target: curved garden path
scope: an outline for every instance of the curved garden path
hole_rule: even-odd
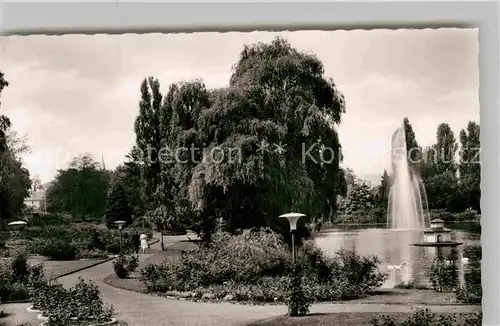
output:
[[[63,284],[71,286],[81,277],[93,279],[101,289],[104,300],[115,307],[117,319],[127,322],[130,326],[159,325],[179,326],[240,325],[245,325],[253,321],[283,315],[287,313],[287,307],[280,305],[267,305],[263,306],[249,305],[242,305],[227,303],[204,303],[164,298],[126,290],[113,287],[104,283],[103,279],[113,272],[112,261],[111,261],[59,279]],[[408,305],[362,304],[325,304],[314,304],[311,309],[311,313],[362,312],[410,312],[412,307]],[[475,306],[455,306],[448,305],[444,306],[426,306],[436,312],[476,312],[481,307]],[[165,248],[185,238],[184,236],[175,237],[165,237]],[[143,261],[155,255],[151,254],[140,255],[140,260]],[[160,247],[160,243],[156,243],[150,248],[157,251]]]
[[[200,303],[188,301],[171,299],[121,289],[105,284],[102,279],[114,272],[111,261],[90,268],[67,276],[59,278],[59,282],[68,287],[73,286],[80,277],[93,280],[100,288],[103,298],[108,304],[112,304],[115,310],[117,319],[126,322],[130,326],[135,325],[139,326],[152,325],[158,326],[165,325],[187,325],[191,326],[200,325],[206,326],[213,325],[244,325],[254,320],[286,314],[286,307],[280,306],[269,307],[265,306],[245,306],[232,304]],[[186,237],[181,236],[177,237],[165,237],[165,248]],[[139,255],[141,262],[155,255],[153,252]],[[160,242],[151,245],[151,251],[160,249]]]
[[[60,282],[65,286],[73,286],[80,277],[93,280],[99,287],[106,302],[113,305],[118,320],[126,322],[130,326],[161,325],[176,326],[203,326],[246,325],[253,321],[274,317],[286,314],[287,310],[286,306],[280,305],[267,305],[263,306],[251,305],[242,305],[227,303],[203,303],[165,298],[127,290],[114,287],[104,283],[103,279],[113,273],[112,260],[76,273],[59,278]],[[411,312],[411,308],[418,305],[398,304],[364,304],[360,303],[340,304],[324,303],[311,306],[311,313],[322,313],[377,312],[389,313],[394,312]],[[425,305],[435,312],[476,312],[481,310],[480,306]],[[160,247],[159,242],[151,246],[150,253],[139,256],[141,262],[153,256]],[[186,238],[182,236],[176,237],[164,237],[166,247]]]

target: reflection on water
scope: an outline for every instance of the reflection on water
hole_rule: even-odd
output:
[[[328,255],[333,256],[340,248],[354,248],[361,255],[376,255],[382,263],[379,269],[389,273],[389,278],[383,286],[385,288],[391,288],[403,282],[423,286],[430,286],[428,272],[429,268],[436,259],[458,262],[458,279],[463,282],[464,269],[461,263],[461,256],[463,246],[480,244],[480,234],[462,230],[454,230],[452,234],[452,240],[464,243],[456,248],[444,247],[419,247],[410,245],[424,240],[422,231],[409,230],[397,231],[384,228],[348,228],[326,230],[318,234],[315,238],[317,245]]]

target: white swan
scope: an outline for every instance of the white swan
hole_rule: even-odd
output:
[[[388,270],[400,270],[403,266],[408,265],[406,264],[408,263],[404,262],[400,265],[387,265]]]
[[[463,254],[464,253],[459,254],[461,255],[461,259],[462,263],[467,264],[469,263],[469,258],[464,257]]]

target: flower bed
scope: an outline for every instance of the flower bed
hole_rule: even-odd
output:
[[[80,326],[101,325],[105,325],[117,322],[112,318],[113,312],[112,306],[105,306],[98,288],[92,281],[84,281],[81,277],[77,283],[72,289],[65,289],[60,283],[44,281],[34,284],[32,293],[33,301],[33,308],[40,310],[39,319],[43,321],[45,325],[76,325]]]
[[[254,302],[284,302],[291,290],[291,280],[290,275],[292,264],[289,251],[279,235],[262,229],[261,231],[246,231],[240,235],[233,236],[223,233],[216,234],[209,248],[202,248],[186,253],[177,261],[160,264],[151,264],[141,270],[141,279],[149,291],[162,295],[174,296],[189,299],[218,300]],[[380,286],[387,279],[387,275],[377,270],[378,260],[374,257],[361,257],[352,251],[340,250],[334,258],[328,258],[312,243],[307,243],[297,251],[297,261],[302,281],[302,290],[310,301],[335,301],[353,299],[367,295]]]
[[[14,257],[0,264],[0,298],[2,302],[11,301],[23,301],[29,299],[30,295],[29,292],[30,284],[43,275],[43,266],[41,265],[30,266],[27,262],[26,256],[23,254],[19,254]]]
[[[116,254],[120,253],[120,234],[118,230],[99,227],[98,225],[86,224],[76,224],[63,227],[53,225],[28,227],[24,232],[24,237],[28,240],[27,247],[30,254],[45,256],[53,260],[68,260],[85,259],[104,258],[111,254]],[[122,231],[122,245],[125,252],[133,250],[132,233],[131,229]],[[140,232],[145,232],[152,235],[152,230],[140,230]]]
[[[456,262],[436,259],[429,269],[429,275],[433,289],[438,292],[454,292],[458,301],[463,303],[472,304],[480,304],[482,300],[481,267],[481,261],[482,251],[480,246],[475,245],[464,247],[464,255],[468,258],[467,262]],[[464,284],[458,284],[458,264],[464,264]]]

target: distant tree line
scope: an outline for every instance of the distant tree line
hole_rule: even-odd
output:
[[[481,214],[480,201],[481,192],[480,187],[480,126],[476,122],[470,121],[465,128],[460,131],[459,140],[456,139],[453,131],[447,123],[441,123],[436,129],[436,143],[424,148],[418,145],[415,134],[409,121],[406,117],[403,122],[406,139],[407,155],[410,165],[423,180],[429,209],[451,213],[461,213],[469,209]],[[380,185],[371,189],[365,182],[357,179],[352,170],[346,168],[348,188],[349,189],[346,196],[340,200],[341,214],[349,216],[349,222],[386,222],[390,187],[392,182],[390,174],[385,170],[382,175]]]

